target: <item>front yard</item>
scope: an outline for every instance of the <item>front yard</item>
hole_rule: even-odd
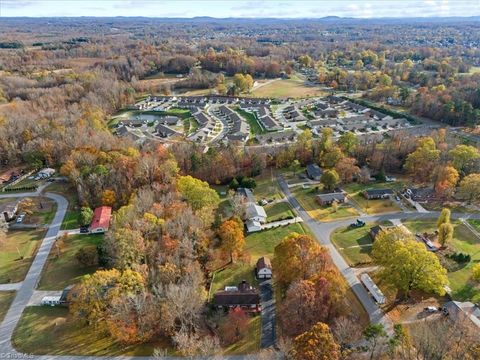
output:
[[[16,231],[9,231],[4,245],[0,246],[0,283],[13,283],[23,281],[24,278],[33,260],[39,246],[45,234],[45,230],[20,230]]]
[[[338,208],[335,212],[332,206],[320,206],[316,200],[316,195],[320,193],[313,187],[304,188],[304,187],[299,186],[291,190],[292,194],[312,218],[319,221],[334,221],[351,217],[354,217],[359,215],[358,211],[347,203],[345,204],[339,204]]]
[[[2,322],[14,298],[16,293],[13,291],[6,291],[4,292],[0,292],[0,323]]]
[[[53,247],[43,271],[39,286],[39,290],[62,290],[67,286],[77,282],[85,275],[90,274],[96,271],[97,266],[90,266],[86,267],[82,265],[76,260],[75,256],[78,250],[85,247],[92,247],[96,248],[103,241],[103,235],[86,235],[81,234],[77,235],[70,235],[65,239],[64,243],[60,248],[58,253],[56,246]]]
[[[267,222],[272,222],[294,217],[296,216],[290,204],[285,201],[267,205],[264,207],[267,214]]]
[[[22,353],[42,355],[46,354],[51,355],[114,356],[151,356],[155,347],[164,348],[169,346],[166,342],[161,340],[155,344],[151,343],[135,345],[126,345],[112,339],[101,325],[98,329],[92,326],[88,326],[81,322],[73,319],[70,315],[67,308],[57,307],[27,307],[24,312],[14,332],[12,341],[15,348]]]
[[[395,190],[399,190],[403,188],[403,183],[399,182],[373,182],[368,184],[352,183],[345,186],[343,188],[348,194],[348,198],[355,203],[366,213],[371,215],[376,214],[401,211],[401,208],[391,199],[385,199],[369,200],[364,197],[362,193],[368,189],[385,189],[387,188]]]

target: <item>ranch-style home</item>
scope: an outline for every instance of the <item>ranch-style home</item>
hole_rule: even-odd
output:
[[[92,221],[89,229],[91,233],[105,233],[109,228],[111,218],[112,208],[108,206],[102,206],[95,209]]]
[[[370,189],[364,191],[363,194],[365,198],[370,200],[377,199],[386,199],[393,195],[394,193],[392,189]]]

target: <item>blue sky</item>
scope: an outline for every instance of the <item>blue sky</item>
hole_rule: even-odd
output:
[[[136,16],[159,17],[193,17],[198,16],[227,17],[247,17],[251,18],[260,17],[285,18],[314,18],[328,16],[354,17],[361,18],[390,17],[464,16],[480,16],[480,0],[396,0],[338,0],[334,1],[320,0],[284,0],[230,1],[212,0],[208,1],[174,0],[67,0],[0,0],[0,16],[30,16],[34,17],[55,16]]]

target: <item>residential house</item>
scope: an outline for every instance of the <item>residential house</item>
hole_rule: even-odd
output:
[[[297,136],[296,132],[292,130],[286,130],[288,131],[283,131],[263,134],[259,135],[256,137],[260,144],[277,143],[290,142],[295,140]]]
[[[347,199],[346,195],[342,192],[335,192],[333,193],[320,194],[316,196],[317,203],[318,202],[321,206],[325,206],[330,205],[335,201],[339,203],[344,203],[348,200]]]
[[[392,189],[370,189],[364,191],[363,194],[365,198],[370,200],[377,199],[386,199],[393,195],[394,193]]]
[[[158,119],[158,123],[165,125],[169,125],[171,126],[178,125],[180,120],[180,118],[176,116],[166,116]]]
[[[444,305],[444,312],[449,315],[452,321],[461,321],[467,318],[472,324],[478,328],[480,328],[480,308],[475,304],[471,302],[450,301]]]
[[[262,224],[266,222],[267,216],[267,215],[264,208],[263,207],[251,202],[247,204],[246,209],[246,218],[254,222],[258,222]]]
[[[260,298],[260,294],[258,290],[251,286],[244,280],[237,286],[230,286],[221,291],[218,291],[214,296],[213,303],[217,308],[226,310],[227,309],[240,308],[250,312],[261,312]]]
[[[323,172],[322,169],[316,164],[308,164],[306,168],[306,173],[307,175],[311,180],[320,181]]]
[[[237,194],[243,196],[246,200],[247,202],[256,203],[255,198],[251,189],[247,188],[239,187],[236,191]]]
[[[164,138],[172,137],[172,136],[176,135],[181,136],[181,134],[180,133],[175,131],[167,126],[166,126],[162,124],[157,124],[156,129],[157,136]]]
[[[258,279],[271,279],[272,277],[272,266],[269,258],[268,258],[264,256],[258,259],[255,270]]]
[[[112,208],[108,206],[102,206],[95,209],[92,221],[89,229],[91,233],[105,233],[109,228],[111,218]]]

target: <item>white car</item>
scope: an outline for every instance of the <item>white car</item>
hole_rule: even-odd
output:
[[[25,214],[23,214],[19,215],[16,219],[16,223],[22,223],[25,217]]]

